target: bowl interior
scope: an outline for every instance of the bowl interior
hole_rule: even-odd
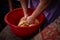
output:
[[[5,18],[5,21],[9,23],[10,24],[17,26],[22,16],[23,17],[24,16],[23,9],[22,8],[18,8],[18,9],[13,10],[8,13]],[[39,24],[43,22],[44,18],[45,18],[43,14],[41,13],[37,18],[39,22]],[[35,9],[28,9],[28,14],[31,15],[34,10]]]

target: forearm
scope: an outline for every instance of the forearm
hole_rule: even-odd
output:
[[[22,6],[24,13],[24,15],[27,15],[27,11],[28,5],[28,0],[20,0],[20,2]]]
[[[34,19],[42,12],[43,12],[43,10],[47,8],[47,7],[50,3],[50,0],[49,2],[43,3],[39,3],[39,4],[36,9],[31,16],[33,20]]]

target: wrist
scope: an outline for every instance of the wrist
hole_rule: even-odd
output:
[[[33,20],[37,19],[35,18],[37,17],[32,15],[29,17]]]

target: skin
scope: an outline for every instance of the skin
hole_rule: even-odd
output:
[[[24,17],[26,18],[28,16],[27,12],[28,4],[28,0],[20,0],[20,2],[24,12]]]
[[[51,0],[40,0],[40,2],[35,10],[32,14],[33,15],[27,16],[27,17],[26,21],[31,24],[32,23],[33,23],[36,18],[40,13],[41,15],[41,12],[43,12],[51,2]],[[25,14],[27,14],[27,8],[28,8],[26,4],[26,1],[24,0],[25,1],[20,0],[21,4]]]

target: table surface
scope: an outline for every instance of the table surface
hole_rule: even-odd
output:
[[[33,37],[29,38],[24,38],[18,37],[12,33],[12,32],[8,25],[1,31],[3,32],[0,32],[0,40],[42,40],[40,32]],[[60,33],[60,16],[56,19],[54,19],[56,20],[47,26],[55,26],[56,25]]]

